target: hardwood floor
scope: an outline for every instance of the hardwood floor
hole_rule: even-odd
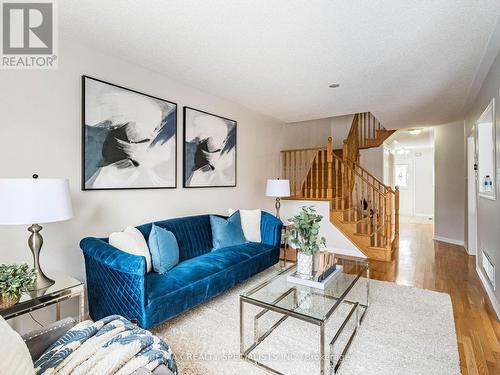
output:
[[[370,261],[370,275],[373,279],[396,282],[400,284],[449,293],[452,299],[460,360],[462,374],[500,374],[500,324],[476,273],[475,268],[475,257],[468,255],[463,247],[432,240],[433,234],[432,225],[403,223],[401,227],[400,238],[400,247],[395,260],[391,263]]]

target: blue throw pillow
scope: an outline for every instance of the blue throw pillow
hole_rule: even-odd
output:
[[[149,235],[148,244],[152,260],[152,266],[154,271],[160,274],[162,274],[168,271],[178,264],[179,260],[179,249],[177,241],[173,233],[163,228],[157,226],[153,224]]]
[[[241,225],[240,213],[237,211],[227,219],[213,215],[210,215],[210,220],[212,232],[213,250],[215,250],[226,247],[242,244],[246,242]]]

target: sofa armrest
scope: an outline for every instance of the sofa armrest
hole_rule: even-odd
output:
[[[66,318],[48,325],[42,328],[35,330],[23,335],[22,338],[27,346],[33,360],[35,361],[57,340],[66,333],[66,332],[77,324],[76,320],[72,318]]]
[[[277,218],[273,215],[269,213],[263,211],[261,217],[261,242],[276,247],[280,247],[281,241],[281,237],[283,225],[282,221]]]
[[[96,238],[85,238],[80,242],[80,246],[83,251],[85,260],[88,298],[90,315],[94,321],[115,314],[120,315],[130,320],[136,320],[141,327],[145,328],[144,312],[146,301],[146,261],[144,257],[130,254],[122,251],[110,245],[105,240]]]
[[[103,239],[89,237],[82,240],[81,239],[80,246],[86,256],[88,256],[114,270],[140,276],[141,275],[145,275],[146,271],[146,261],[144,257],[131,254],[122,251],[111,245]]]

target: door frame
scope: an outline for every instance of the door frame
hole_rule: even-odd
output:
[[[466,250],[469,255],[477,255],[478,238],[477,227],[478,217],[477,213],[478,195],[478,182],[477,171],[474,169],[477,162],[477,141],[474,130],[473,130],[467,138],[467,215],[467,237]]]

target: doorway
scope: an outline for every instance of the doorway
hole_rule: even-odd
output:
[[[433,128],[420,128],[416,129],[401,129],[397,131],[385,146],[393,157],[394,161],[392,166],[388,164],[390,169],[385,175],[392,177],[391,186],[399,186],[400,194],[400,200],[399,198],[401,222],[406,222],[424,224],[432,224],[434,216],[434,132]]]

